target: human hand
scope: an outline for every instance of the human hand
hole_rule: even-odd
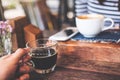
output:
[[[0,58],[0,80],[28,80],[30,76],[29,76],[28,72],[29,74],[30,68],[30,67],[25,64],[24,63],[28,61],[30,58],[31,57],[27,54],[29,50],[25,48],[24,49],[20,49],[16,50],[16,52],[12,54],[8,55],[6,55]]]

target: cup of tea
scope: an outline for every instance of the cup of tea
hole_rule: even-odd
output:
[[[78,16],[74,19],[76,20],[75,23],[76,21],[76,26],[79,32],[85,37],[89,38],[94,37],[100,33],[101,32],[105,30],[106,30],[110,29],[114,27],[113,24],[114,26],[114,21],[110,18],[105,18],[104,15],[98,14],[86,14]],[[105,26],[106,21],[107,22],[111,23],[107,26]]]
[[[30,53],[29,54],[31,57],[31,61],[30,61],[34,70],[38,73],[45,74],[45,73],[49,73],[53,71],[54,71],[55,67],[56,67],[57,55],[57,41],[50,40],[44,39],[37,39],[39,40],[30,41],[26,43],[26,47],[30,49]]]

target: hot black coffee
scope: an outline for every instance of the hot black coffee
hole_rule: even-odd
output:
[[[57,54],[54,49],[50,48],[36,48],[32,50],[31,54],[31,58],[34,64],[36,69],[48,69],[53,67],[56,63],[57,58]]]

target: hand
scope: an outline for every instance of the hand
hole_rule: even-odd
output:
[[[23,63],[27,62],[30,58],[27,53],[28,53],[28,49],[24,48],[26,49],[20,49],[16,50],[16,52],[12,54],[8,55],[6,55],[0,58],[0,80],[16,80],[14,79],[19,80],[28,80],[29,78],[29,74],[28,74],[30,70],[30,67],[24,64]]]

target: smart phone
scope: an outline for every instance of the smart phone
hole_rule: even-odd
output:
[[[56,40],[61,41],[65,41],[69,39],[78,33],[78,29],[75,27],[68,27],[64,29],[49,37],[50,40]]]

